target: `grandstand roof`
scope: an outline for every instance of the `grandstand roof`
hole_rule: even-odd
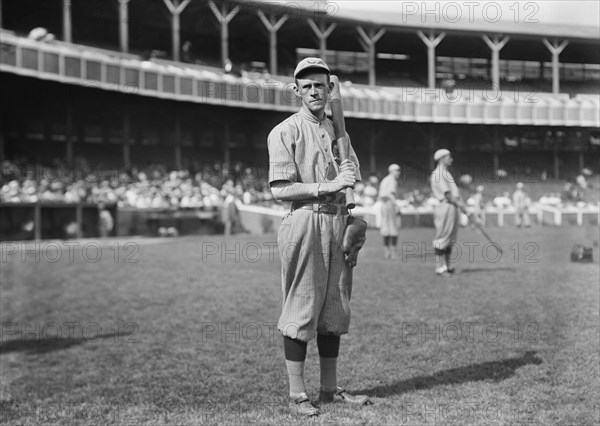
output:
[[[283,2],[280,0],[235,0],[241,4],[261,6],[273,11],[281,11],[292,12],[300,10],[309,11],[313,12],[318,15],[320,14],[325,15],[327,12],[326,0],[316,0],[308,2],[302,1]]]
[[[424,23],[421,15],[403,15],[401,12],[340,8],[335,15],[335,19],[350,21],[357,24],[368,24],[386,27],[390,29],[423,30],[440,30],[457,33],[479,33],[513,35],[539,37],[561,37],[594,40],[600,40],[600,28],[591,26],[556,24],[546,24],[538,22],[531,23],[508,21],[501,20],[496,23],[482,20],[474,20],[470,22],[468,16],[464,16],[457,22],[451,22],[446,19],[439,19],[437,23],[432,16],[428,16]]]

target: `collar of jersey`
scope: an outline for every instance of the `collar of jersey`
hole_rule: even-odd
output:
[[[311,122],[316,124],[320,124],[325,121],[327,117],[325,113],[324,116],[322,120],[320,120],[310,112],[307,107],[303,105],[300,110],[299,113],[302,117]]]

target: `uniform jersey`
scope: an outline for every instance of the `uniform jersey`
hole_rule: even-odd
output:
[[[352,287],[352,269],[346,264],[341,246],[347,219],[347,215],[318,213],[304,209],[296,209],[287,214],[282,220],[278,234],[278,243],[282,266],[282,281],[283,305],[278,327],[284,336],[303,341],[309,341],[319,333],[326,335],[340,335],[348,332],[350,317],[350,299]],[[339,168],[331,151],[335,138],[332,122],[327,119],[319,120],[303,107],[300,112],[293,115],[275,127],[268,136],[268,145],[270,161],[269,172],[269,183],[284,181],[306,185],[307,190],[302,190],[302,201],[326,203],[343,202],[345,191],[318,197],[318,184],[334,179],[337,175]],[[350,146],[350,157],[357,167],[357,179],[360,179],[359,166],[354,150]]]
[[[285,181],[309,184],[314,184],[316,193],[317,184],[333,180],[339,172],[339,166],[335,159],[332,150],[332,141],[336,140],[332,121],[326,118],[320,121],[309,111],[303,107],[300,111],[282,122],[273,129],[268,138],[268,145],[270,161],[269,168],[269,183],[280,181]],[[341,191],[334,196],[330,194],[321,198],[316,197],[303,201],[336,202],[341,202],[345,193]],[[356,165],[356,179],[361,180],[359,168],[359,162],[350,143],[350,158]]]
[[[440,165],[438,165],[434,170],[431,175],[431,185],[432,193],[433,197],[441,201],[445,199],[445,193],[449,191],[454,198],[459,198],[459,191],[453,177],[447,168]]]

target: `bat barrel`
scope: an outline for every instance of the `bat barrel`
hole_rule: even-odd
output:
[[[345,122],[344,117],[343,106],[340,89],[340,85],[338,77],[334,75],[330,75],[330,80],[333,84],[333,89],[329,96],[333,125],[341,161],[349,159],[349,142],[346,136]],[[345,190],[346,196],[346,206],[348,209],[352,209],[356,207],[354,196],[353,188],[348,188]]]

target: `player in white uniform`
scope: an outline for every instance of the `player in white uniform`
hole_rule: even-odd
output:
[[[460,217],[459,210],[467,214],[466,206],[460,197],[459,191],[451,174],[448,168],[452,163],[453,159],[449,150],[445,149],[439,149],[434,154],[434,159],[437,163],[436,167],[431,175],[431,182],[432,196],[439,201],[434,213],[434,221],[436,232],[433,244],[436,255],[436,273],[440,276],[448,276],[455,271],[450,265],[452,247],[456,240]]]

